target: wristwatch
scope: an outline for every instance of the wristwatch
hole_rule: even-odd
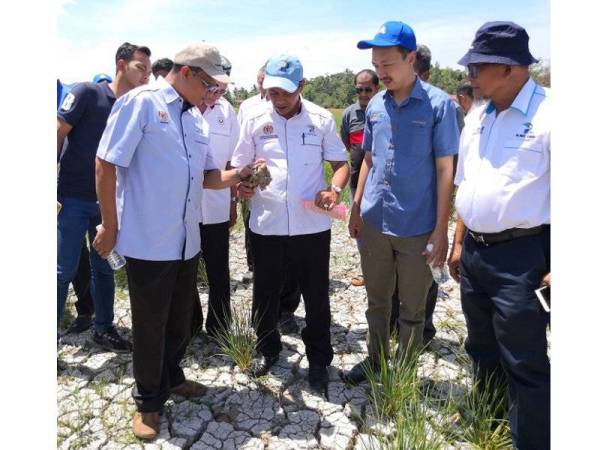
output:
[[[334,184],[332,184],[331,187],[332,190],[338,194],[340,194],[342,190],[339,186],[337,186]]]

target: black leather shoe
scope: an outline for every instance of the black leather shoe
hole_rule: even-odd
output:
[[[326,393],[329,379],[328,372],[326,366],[314,364],[309,366],[308,378],[310,386],[316,391],[320,393]]]
[[[379,373],[379,367],[373,364],[369,358],[367,358],[354,366],[351,370],[346,373],[340,371],[339,375],[342,380],[343,381],[350,384],[357,384],[367,379],[367,373],[368,368],[375,373]]]
[[[92,320],[91,316],[83,315],[79,315],[74,319],[66,330],[65,334],[76,333],[80,333],[89,329],[92,325]]]
[[[261,355],[260,357],[253,360],[251,364],[249,372],[251,376],[256,377],[260,377],[266,375],[271,367],[278,361],[278,355],[272,356],[267,356]]]
[[[286,311],[281,313],[279,320],[279,328],[281,333],[286,335],[293,334],[297,334],[299,331],[299,327],[296,321],[295,316],[291,313]]]

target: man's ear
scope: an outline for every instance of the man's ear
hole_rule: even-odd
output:
[[[304,88],[306,79],[302,79],[299,84],[299,86],[298,90],[301,94]]]
[[[127,63],[126,62],[124,59],[118,59],[116,63],[116,67],[117,71],[124,71]]]

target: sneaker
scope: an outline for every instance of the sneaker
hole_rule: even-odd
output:
[[[345,373],[340,370],[339,375],[342,381],[349,384],[355,385],[361,383],[367,379],[367,374],[370,370],[374,373],[379,373],[380,369],[377,364],[373,364],[373,362],[368,358],[357,364],[349,371]]]
[[[132,346],[130,342],[119,335],[115,327],[114,326],[107,329],[107,331],[101,334],[95,331],[93,335],[93,341],[102,348],[115,352],[132,352]]]
[[[83,315],[79,315],[73,320],[67,329],[65,333],[66,334],[76,333],[77,334],[87,330],[92,326],[92,320],[91,316]]]
[[[299,331],[299,326],[296,321],[294,314],[290,312],[286,311],[281,313],[279,320],[279,329],[281,333],[286,335],[293,334],[297,334]]]
[[[250,367],[249,372],[250,376],[258,378],[267,374],[272,366],[277,362],[279,357],[278,355],[272,356],[267,356],[261,355],[253,360]]]

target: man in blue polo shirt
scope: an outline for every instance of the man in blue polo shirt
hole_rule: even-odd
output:
[[[367,319],[369,327],[368,346],[369,357],[341,377],[354,384],[365,379],[367,365],[378,371],[379,350],[389,357],[389,325],[392,297],[397,282],[398,297],[402,300],[399,310],[399,355],[422,346],[426,295],[433,280],[428,264],[439,266],[444,263],[448,245],[447,230],[452,191],[453,155],[457,153],[458,135],[455,106],[449,96],[441,90],[419,80],[414,70],[416,42],[413,30],[404,23],[391,21],[382,25],[374,39],[358,42],[359,49],[372,48],[372,61],[377,74],[388,90],[379,93],[371,100],[367,109],[363,148],[365,152],[349,223],[350,236],[361,239],[360,253],[368,300]],[[425,251],[429,244],[434,248],[429,252]]]
[[[95,155],[108,117],[115,100],[133,88],[147,83],[150,70],[150,49],[124,42],[116,52],[116,74],[113,83],[79,83],[65,96],[57,115],[57,154],[60,158],[60,167],[58,179],[58,200],[63,206],[57,218],[58,243],[57,254],[57,320],[61,319],[67,296],[69,283],[76,277],[84,236],[87,231],[90,242],[95,238],[97,225],[102,223],[95,190]],[[92,249],[90,253],[91,279],[91,292],[94,303],[95,316],[93,340],[101,347],[114,351],[129,351],[131,346],[127,341],[120,337],[113,325],[114,313],[114,273],[107,263]],[[68,136],[68,143],[61,157],[60,156],[64,141]]]

